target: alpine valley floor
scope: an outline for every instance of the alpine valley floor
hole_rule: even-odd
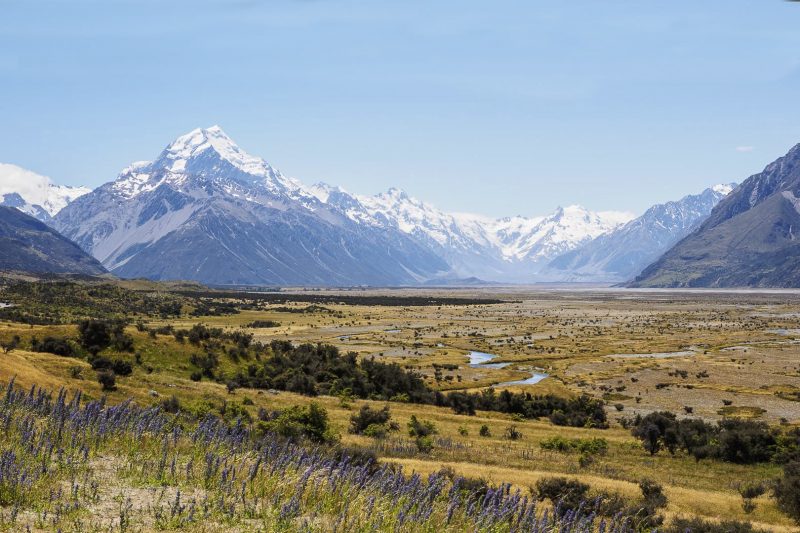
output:
[[[665,524],[678,517],[751,521],[755,527],[775,531],[795,531],[794,522],[780,511],[768,492],[753,499],[755,507],[746,513],[739,490],[745,483],[769,482],[781,475],[781,466],[770,461],[742,464],[664,451],[651,455],[623,424],[636,416],[662,410],[711,422],[733,417],[763,421],[786,432],[800,424],[800,293],[789,291],[692,291],[536,288],[283,290],[278,293],[215,292],[198,287],[136,282],[8,282],[0,288],[0,302],[13,304],[1,310],[0,342],[20,338],[0,359],[0,382],[52,390],[82,391],[85,401],[105,397],[109,406],[131,399],[139,406],[172,405],[171,413],[232,415],[256,426],[265,413],[313,404],[324,407],[340,446],[370,450],[385,464],[398,464],[407,475],[447,471],[528,492],[540,479],[560,475],[590,484],[592,490],[638,499],[640,481],[646,477],[662,484],[666,498]],[[209,514],[202,524],[185,520],[187,502],[213,490],[178,474],[154,474],[136,461],[158,470],[159,458],[173,445],[167,436],[134,446],[128,435],[125,450],[111,445],[91,448],[90,459],[72,479],[52,472],[51,486],[40,480],[42,490],[20,501],[0,477],[0,530],[53,529],[52,490],[70,491],[84,479],[98,484],[94,495],[71,510],[60,507],[58,527],[69,530],[133,530],[261,531],[330,530],[338,507],[329,500],[313,505],[303,499],[294,518],[284,521],[285,504],[265,480],[259,494],[277,503],[273,513],[242,504],[251,514]],[[472,416],[432,405],[362,399],[345,394],[309,396],[278,390],[227,386],[225,377],[246,371],[255,361],[246,348],[236,352],[234,340],[209,347],[175,334],[198,324],[227,333],[253,333],[252,342],[326,343],[357,354],[358,359],[394,363],[419,373],[433,390],[474,392],[539,373],[548,376],[534,385],[495,388],[571,398],[584,394],[603,401],[610,428],[556,426],[546,418],[526,419],[514,414],[480,410]],[[104,392],[96,377],[101,368],[80,347],[77,321],[85,319],[129,319],[123,331],[132,343],[99,351],[109,361],[126,361],[130,370],[117,373],[115,386]],[[372,436],[349,433],[350,420],[363,406],[388,407],[400,430]],[[436,426],[431,448],[421,449],[405,429],[413,415]],[[555,436],[568,440],[605,439],[605,450],[588,454],[548,445]],[[50,354],[40,343],[49,337],[71,345],[72,356]],[[203,354],[219,349],[213,379],[199,373]],[[491,367],[468,364],[471,351],[495,355]],[[456,532],[479,529],[466,513],[451,524]],[[21,444],[13,430],[0,436],[3,453]],[[51,423],[27,414],[32,428]],[[386,530],[417,531],[415,527],[395,524]],[[188,440],[174,447],[195,455]],[[448,530],[428,522],[418,530]],[[178,470],[192,468],[178,458]]]

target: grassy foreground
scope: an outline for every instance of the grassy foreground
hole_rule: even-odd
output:
[[[191,358],[204,348],[152,330],[160,327],[188,328],[202,322],[229,331],[254,331],[258,340],[320,341],[420,370],[430,386],[443,390],[477,390],[492,382],[525,377],[524,367],[546,368],[552,377],[523,389],[532,393],[571,396],[626,379],[628,390],[607,395],[609,416],[686,405],[689,394],[706,394],[712,407],[694,404],[702,414],[715,413],[724,398],[753,398],[790,418],[797,401],[754,389],[771,363],[781,383],[793,379],[791,338],[767,331],[787,324],[774,318],[727,323],[728,331],[663,328],[664,319],[620,318],[622,311],[594,311],[611,331],[584,325],[585,332],[549,331],[552,326],[575,329],[574,320],[598,304],[529,301],[488,306],[371,307],[327,302],[312,311],[303,302],[246,307],[231,299],[190,301],[171,296],[133,297],[123,306],[113,292],[76,305],[76,294],[32,307],[45,325],[0,321],[0,342],[18,336],[19,347],[0,355],[0,385],[14,380],[17,388],[3,397],[0,442],[0,530],[129,531],[180,530],[203,531],[486,531],[556,530],[636,529],[640,522],[590,516],[594,499],[609,493],[633,502],[641,498],[639,481],[650,478],[664,487],[666,526],[679,517],[748,520],[756,527],[772,531],[797,530],[767,494],[754,499],[755,508],[745,512],[738,489],[744,483],[768,482],[780,475],[780,467],[770,463],[744,465],[663,453],[651,457],[628,431],[613,422],[610,429],[573,428],[486,410],[469,417],[435,406],[239,388],[227,391],[224,379],[190,379],[197,368]],[[133,351],[106,348],[101,355],[130,362],[133,374],[117,377],[115,390],[103,391],[85,353],[70,357],[29,350],[33,340],[52,337],[77,340],[75,321],[101,309],[104,317],[128,317]],[[327,409],[331,431],[340,437],[336,445],[289,444],[257,432],[259,411],[279,411],[314,402]],[[534,502],[531,486],[557,475],[591,485],[584,516],[568,515],[556,523],[550,501]],[[386,404],[400,429],[380,439],[348,433],[350,417],[365,405],[380,409]],[[715,346],[690,357],[649,360],[612,358],[579,350],[581,343],[610,352],[669,351],[705,334]],[[584,454],[543,448],[552,439],[602,439],[608,444],[602,453]],[[437,427],[432,449],[423,453],[404,430],[413,414]],[[488,350],[520,365],[489,371],[463,364],[469,349]],[[215,349],[219,355],[218,377],[230,376],[255,360],[230,356],[231,343]],[[711,377],[658,390],[656,383],[682,380],[674,372],[707,364]],[[728,344],[742,345],[747,334],[753,341],[744,355],[730,356]],[[160,405],[175,396],[180,414],[166,413]],[[769,310],[776,317],[794,308],[782,301]],[[749,390],[735,389],[723,379],[748,381]],[[491,493],[470,484],[478,477],[490,483]],[[273,320],[278,326],[252,328],[248,323]],[[515,441],[504,436],[511,425],[522,435]],[[642,404],[629,395],[636,387],[642,388]],[[378,463],[363,462],[364,453],[377,455]],[[217,315],[219,304],[239,312]],[[448,365],[437,378],[434,364]],[[747,312],[763,314],[765,305]]]
[[[143,408],[131,402],[108,407],[103,400],[83,403],[79,392],[70,398],[63,390],[55,396],[33,386],[27,393],[9,382],[0,401],[0,422],[4,430],[0,455],[0,526],[6,530],[123,531],[190,529],[196,531],[590,531],[632,531],[635,525],[627,519],[599,521],[591,513],[539,511],[535,502],[507,484],[484,491],[473,491],[459,479],[441,473],[404,475],[401,469],[329,450],[295,445],[268,435],[255,440],[241,423],[230,425],[212,415],[195,424],[182,424],[179,416],[170,416],[157,407]]]

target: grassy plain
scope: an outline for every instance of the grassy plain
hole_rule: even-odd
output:
[[[795,424],[800,422],[800,301],[794,293],[681,292],[596,290],[491,289],[427,290],[425,294],[506,300],[493,305],[369,306],[328,302],[307,311],[309,303],[261,304],[235,315],[175,318],[131,317],[153,327],[189,328],[197,322],[228,329],[239,329],[257,320],[276,320],[280,327],[249,329],[259,341],[326,342],[365,357],[391,361],[423,373],[431,386],[443,390],[473,390],[530,376],[533,371],[549,374],[541,383],[512,389],[569,396],[584,393],[605,399],[611,419],[663,409],[712,420],[725,416],[749,416],[772,423]],[[374,449],[382,459],[426,475],[447,465],[460,473],[527,489],[540,477],[558,474],[578,478],[596,488],[636,497],[638,481],[646,477],[662,482],[669,501],[666,514],[749,519],[756,525],[778,531],[795,530],[766,495],[757,499],[755,512],[744,514],[737,488],[742,483],[775,478],[781,470],[773,464],[744,466],[663,453],[651,457],[632,436],[615,422],[607,430],[559,427],[545,420],[524,421],[499,413],[480,412],[473,417],[454,414],[450,409],[390,402],[392,415],[403,430],[381,441],[347,433],[348,419],[363,403],[384,404],[327,397],[312,398],[284,392],[238,389],[231,395],[221,383],[191,380],[193,345],[177,342],[172,335],[149,335],[129,326],[140,360],[130,377],[119,378],[117,390],[107,394],[111,403],[130,398],[147,405],[175,395],[185,409],[217,409],[225,403],[238,405],[255,417],[260,408],[275,409],[317,401],[325,406],[343,443]],[[0,382],[14,378],[21,386],[79,389],[93,399],[104,395],[86,361],[18,349],[0,356]],[[583,465],[578,454],[542,450],[540,441],[558,435],[569,437],[603,437],[609,442],[608,452]],[[20,335],[24,348],[34,336],[76,336],[75,326],[34,326],[0,322],[0,340]],[[435,423],[439,431],[432,453],[419,454],[404,429],[412,414]],[[511,363],[503,369],[468,366],[467,354],[474,350],[498,355],[494,362]],[[416,295],[416,289],[384,291],[341,291],[347,295]],[[502,437],[506,427],[516,424],[524,438],[513,442]],[[219,369],[224,375],[247,363],[223,358]],[[478,436],[481,425],[489,426],[491,437]],[[131,353],[114,355],[134,361]]]

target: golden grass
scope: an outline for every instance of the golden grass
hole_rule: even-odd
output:
[[[705,296],[620,301],[612,298],[564,297],[537,294],[518,303],[472,307],[444,306],[440,308],[382,307],[324,304],[336,313],[299,314],[275,311],[273,305],[231,316],[148,321],[149,325],[171,324],[177,328],[189,328],[197,322],[232,329],[257,320],[278,320],[280,327],[251,330],[259,341],[329,342],[343,349],[422,371],[430,385],[444,390],[458,389],[477,390],[490,384],[527,376],[515,365],[543,367],[551,376],[534,386],[510,387],[513,391],[569,396],[584,393],[611,398],[625,410],[608,409],[613,418],[662,408],[681,413],[684,406],[693,406],[695,415],[710,419],[722,416],[756,416],[773,423],[783,416],[793,423],[800,420],[800,404],[788,395],[800,389],[799,346],[768,330],[791,326],[797,305],[780,300],[745,306],[738,300],[704,300]],[[504,414],[479,412],[475,417],[457,416],[448,409],[392,402],[391,410],[402,431],[389,438],[408,440],[405,426],[412,414],[435,423],[441,436],[460,446],[456,449],[435,449],[430,456],[387,456],[383,458],[424,474],[445,465],[463,473],[526,488],[545,475],[569,475],[589,483],[597,490],[613,490],[635,497],[637,481],[647,476],[663,483],[670,502],[668,513],[747,519],[777,531],[791,531],[790,521],[764,496],[751,516],[743,513],[737,483],[775,478],[781,470],[775,465],[742,466],[661,454],[651,458],[626,430],[616,427],[606,430],[556,427],[546,421],[518,421]],[[371,439],[348,434],[349,417],[365,402],[355,401],[348,409],[337,399],[241,389],[230,395],[220,383],[190,381],[190,356],[198,349],[163,335],[152,338],[129,327],[143,362],[129,378],[118,378],[118,389],[109,395],[111,402],[130,397],[147,404],[174,395],[186,406],[253,400],[247,410],[254,417],[260,408],[275,410],[315,401],[325,406],[343,443],[373,446]],[[0,357],[0,380],[15,376],[19,385],[79,389],[96,398],[102,393],[92,370],[82,361],[18,350]],[[577,455],[541,451],[539,442],[556,435],[567,437],[602,437],[609,441],[609,452],[587,467],[580,467]],[[75,327],[33,327],[0,323],[0,339],[19,333],[25,341],[48,334],[75,336]],[[493,353],[513,365],[503,370],[472,369],[466,363],[470,349]],[[694,349],[692,357],[657,359],[617,358],[606,355],[672,352]],[[453,380],[434,381],[433,363],[459,365],[459,369],[442,371]],[[513,443],[502,438],[505,429],[514,423],[525,436]],[[220,358],[222,373],[230,372],[238,365],[225,356]],[[84,379],[71,379],[71,366],[81,366]],[[491,429],[491,438],[477,436],[483,423]],[[130,360],[132,354],[112,354]],[[734,402],[724,407],[722,399]]]

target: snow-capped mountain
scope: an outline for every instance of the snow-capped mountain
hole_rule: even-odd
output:
[[[697,228],[709,215],[714,207],[735,188],[736,184],[720,184],[705,190],[699,194],[687,196],[679,200],[653,206],[642,215],[613,231],[604,234],[587,243],[557,257],[548,266],[547,272],[556,276],[560,274],[570,281],[626,281],[633,278],[676,243]]]
[[[493,280],[521,282],[536,282],[538,269],[555,256],[616,228],[633,218],[632,214],[615,212],[592,213],[579,206],[560,208],[546,217],[526,217],[520,216],[495,219],[481,215],[461,213],[446,213],[395,188],[374,196],[351,195],[339,188],[324,184],[317,184],[309,189],[320,201],[340,210],[355,222],[394,228],[411,236],[444,258],[458,277],[476,277]]]
[[[118,178],[70,204],[54,218],[55,227],[101,261],[110,270],[121,276],[160,279],[189,279],[214,284],[413,284],[449,270],[448,265],[438,256],[402,232],[384,226],[360,224],[320,201],[307,187],[285,176],[261,159],[245,153],[218,127],[194,130],[172,142],[153,162],[137,162],[122,171]]]
[[[189,279],[213,284],[396,285],[470,278],[507,282],[526,282],[575,280],[610,281],[625,280],[698,224],[728,189],[720,187],[649,209],[641,218],[622,212],[592,212],[575,205],[557,209],[547,216],[494,218],[473,214],[444,212],[395,188],[374,196],[352,194],[338,187],[321,183],[309,186],[286,176],[260,158],[245,153],[217,126],[190,132],[171,143],[153,161],[132,163],[115,179],[67,205],[53,218],[52,225],[120,276],[160,279]]]
[[[46,177],[12,164],[0,163],[0,206],[14,207],[33,217],[45,222],[49,220],[69,203],[81,196],[90,193],[91,189],[84,187],[72,187],[54,184],[50,178]]]

